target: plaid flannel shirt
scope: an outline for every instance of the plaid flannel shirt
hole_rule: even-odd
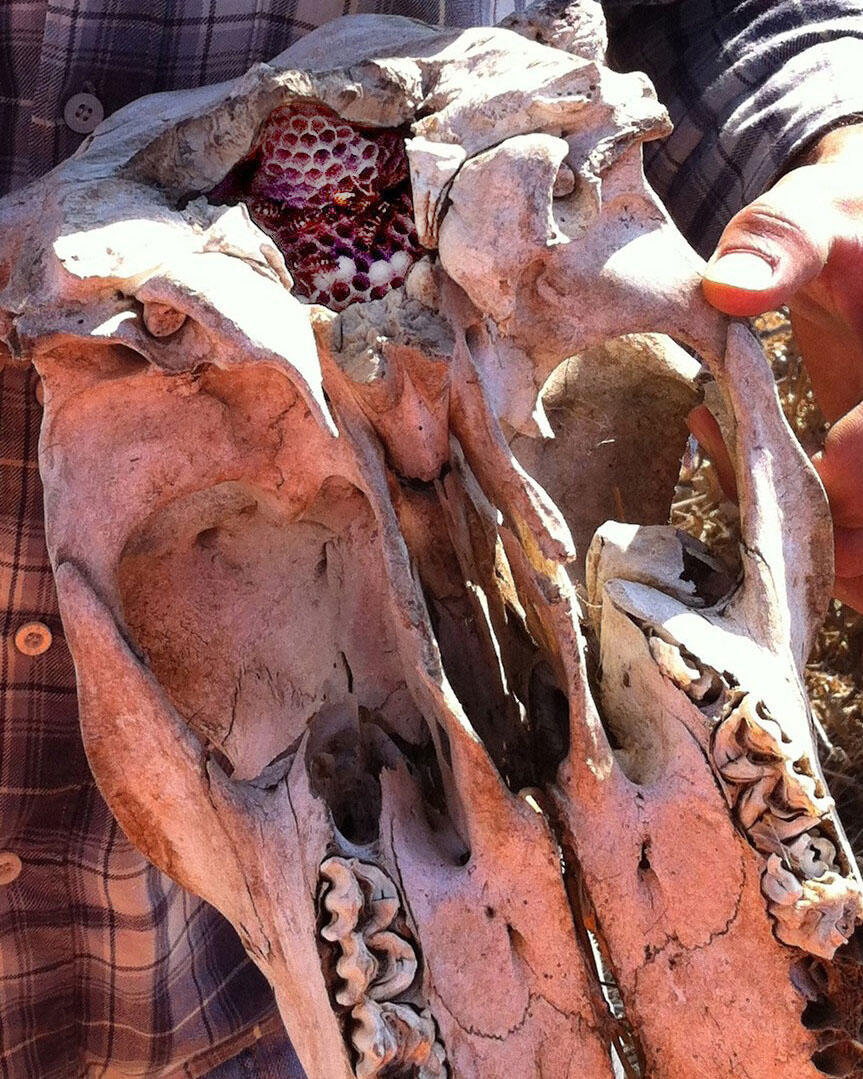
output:
[[[3,367],[0,355],[0,948],[0,1075],[5,1079],[209,1075],[211,1079],[301,1079],[302,1074],[276,1014],[270,990],[221,915],[150,866],[126,841],[98,793],[86,762],[78,730],[73,668],[58,614],[44,538],[42,500],[36,457],[40,413],[34,372]],[[826,128],[863,109],[863,15],[852,0],[660,0],[634,5],[627,0],[608,0],[612,58],[619,67],[647,69],[677,123],[673,136],[646,149],[649,176],[692,241],[706,252],[730,214],[767,187],[790,157]],[[524,5],[518,0],[108,0],[1,0],[0,10],[0,191],[22,185],[73,152],[81,139],[64,122],[64,103],[77,92],[96,94],[108,114],[142,94],[224,80],[279,52],[301,35],[338,15],[360,11],[407,14],[450,26],[492,23]],[[39,656],[24,655],[14,643],[17,629],[36,620],[53,636],[50,648]]]

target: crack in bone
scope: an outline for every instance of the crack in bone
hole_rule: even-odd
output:
[[[713,760],[722,777],[736,790],[736,817],[754,845],[768,859],[761,885],[779,940],[828,959],[849,939],[863,910],[863,903],[856,880],[843,873],[836,860],[837,848],[821,832],[833,809],[833,800],[819,794],[817,781],[805,773],[808,763],[804,756],[795,761],[788,754],[781,728],[752,693],[745,695],[713,732]]]
[[[787,973],[795,958],[773,938],[756,887],[746,890],[739,936],[673,971],[670,953],[641,984],[645,924],[654,940],[700,940],[728,915],[737,862],[754,882],[760,854],[729,826],[726,796],[753,832],[766,819],[786,829],[773,901],[804,926],[833,855],[828,825],[812,826],[788,780],[731,784],[691,751],[689,769],[672,767],[681,720],[703,756],[713,752],[699,713],[656,673],[639,630],[627,625],[629,657],[608,640],[605,695],[658,743],[640,781],[620,767],[594,707],[575,591],[566,566],[608,510],[568,481],[610,490],[630,514],[652,520],[665,466],[655,468],[692,398],[685,364],[655,360],[668,401],[625,391],[617,370],[642,371],[650,337],[667,331],[700,352],[724,389],[736,427],[749,597],[740,611],[734,583],[672,532],[608,536],[645,590],[658,578],[647,613],[698,603],[719,644],[656,642],[651,654],[716,723],[727,718],[726,651],[759,650],[744,686],[794,679],[790,656],[803,653],[825,588],[828,514],[787,439],[767,368],[747,352],[747,331],[706,306],[699,287],[699,267],[642,179],[639,143],[667,131],[665,113],[642,78],[604,69],[599,0],[543,0],[513,26],[568,53],[488,27],[443,34],[401,18],[337,21],[232,84],[139,103],[109,122],[81,154],[0,210],[1,329],[10,350],[34,357],[46,386],[41,465],[46,487],[46,530],[81,689],[81,716],[94,773],[133,842],[225,913],[272,984],[305,1071],[316,1079],[517,1076],[610,1076],[610,1055],[635,1056],[660,1077],[689,1075],[698,1049],[704,1074],[735,1079],[743,1058],[753,1073],[809,1078],[810,1045]],[[415,207],[437,252],[419,259],[404,286],[341,314],[297,302],[285,260],[263,230],[275,224],[273,184],[254,190],[251,209],[208,206],[204,195],[253,150],[275,109],[301,110],[316,101],[354,130],[344,145],[398,149],[406,133]],[[549,701],[561,745],[526,768],[555,809],[547,823],[509,790],[447,667],[432,601],[465,591],[435,559],[457,542],[422,501],[454,497],[469,472],[488,509],[458,538],[488,606],[499,653],[471,669],[492,730],[501,726],[487,671],[521,697],[532,750]],[[529,468],[515,444],[554,431],[536,396],[561,366],[586,419],[557,438],[559,447],[584,450],[555,491],[553,462],[540,451]],[[198,497],[211,525],[234,513],[222,489],[256,492],[230,541],[239,558],[217,576],[200,531],[174,527]],[[252,767],[223,776],[216,750],[198,742],[228,708],[239,656],[260,684],[230,732],[232,756],[247,747]],[[146,662],[146,639],[175,639],[179,691],[204,672],[206,706],[196,699],[194,726]],[[329,755],[328,724],[350,725],[403,685],[379,726],[372,757]],[[328,297],[380,288],[350,254],[335,251]],[[720,969],[739,994],[696,1047],[686,1023],[714,1006]],[[666,898],[633,868],[648,835],[669,871]],[[613,376],[586,384],[566,359],[597,351]],[[339,829],[345,802],[381,826],[370,839]],[[593,438],[613,397],[628,404],[615,438]],[[477,644],[471,617],[455,625],[450,653]],[[357,251],[380,231],[378,209],[351,236]],[[631,458],[612,457],[642,421],[649,432]],[[580,1009],[577,1031],[538,1002]],[[763,691],[784,724],[804,719]],[[323,532],[332,535],[333,557],[318,570]],[[319,766],[333,763],[333,783],[319,790]],[[420,768],[406,751],[421,732]],[[167,552],[181,571],[155,572]],[[386,736],[405,756],[391,768]],[[622,999],[602,993],[610,970]],[[309,252],[311,278],[327,269]],[[635,329],[647,334],[627,361]],[[290,223],[303,233],[308,205]]]
[[[779,941],[828,959],[849,939],[857,922],[863,915],[863,898],[856,880],[837,863],[837,848],[823,833],[835,806],[831,797],[820,794],[807,757],[801,754],[755,694],[735,691],[729,698],[733,703],[711,732],[711,762],[729,792],[736,822],[755,848],[767,859],[762,878],[762,891]],[[649,650],[660,671],[696,704],[702,706],[706,691],[716,684],[717,672],[690,655],[684,656],[680,646],[654,635],[648,637]]]

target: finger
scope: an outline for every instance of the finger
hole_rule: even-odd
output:
[[[863,576],[855,578],[836,579],[834,589],[834,597],[858,612],[863,614]]]
[[[791,308],[791,322],[794,338],[804,360],[810,379],[814,396],[826,420],[833,424],[863,400],[863,337],[859,337],[837,318],[830,318],[820,313],[802,312],[796,302]]]
[[[713,415],[705,405],[699,405],[688,414],[687,423],[691,433],[706,451],[715,468],[720,485],[726,497],[732,500],[737,500],[737,487],[734,466],[727,449],[718,423]]]
[[[863,528],[863,422],[863,404],[859,404],[838,420],[828,432],[823,450],[811,459],[826,489],[835,526],[847,529]]]
[[[863,529],[849,529],[835,526],[834,531],[835,557],[835,571],[837,578],[863,578]]]
[[[832,198],[817,187],[818,173],[811,165],[792,171],[761,197],[738,212],[726,227],[704,273],[703,288],[708,301],[727,314],[738,316],[756,315],[787,303],[791,297],[820,273],[828,258],[836,227]]]

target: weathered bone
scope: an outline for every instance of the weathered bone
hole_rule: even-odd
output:
[[[337,1003],[351,1008],[352,1043],[358,1057],[357,1075],[363,1077],[383,1074],[396,1067],[416,1067],[422,1079],[446,1075],[444,1047],[438,1042],[435,1023],[427,1007],[419,1007],[410,996],[419,965],[414,943],[389,930],[401,912],[401,900],[393,883],[377,866],[360,863],[357,859],[330,858],[320,866],[325,882],[322,904],[333,920],[320,931],[323,938],[338,945],[341,953],[335,968],[343,984],[335,993]]]
[[[407,19],[362,16],[335,22],[234,83],[142,101],[111,117],[68,163],[0,206],[0,328],[10,360],[35,362],[46,389],[40,456],[50,552],[78,677],[83,735],[95,776],[124,829],[155,863],[220,908],[270,982],[310,1079],[611,1075],[814,1078],[816,1038],[800,1021],[805,1002],[791,978],[801,950],[829,959],[861,918],[860,880],[818,767],[800,672],[831,589],[830,518],[822,488],[783,420],[767,364],[747,330],[712,311],[700,296],[698,263],[643,180],[639,144],[668,130],[665,115],[643,78],[607,71],[598,3],[544,1],[502,28],[442,33]],[[339,224],[367,247],[387,215],[355,162],[330,190],[302,164],[315,195],[316,252],[302,249],[304,213],[268,157],[291,152],[285,124],[298,109],[310,138],[318,117],[402,184],[398,154],[404,138],[418,241],[427,249],[405,277],[389,248],[375,256],[387,294],[337,311],[299,302],[291,271],[323,293],[357,264],[321,257],[320,228]],[[665,524],[698,365],[664,334],[696,349],[713,375],[736,460],[743,541],[739,575]],[[355,197],[364,211],[353,223],[338,208]],[[360,271],[355,296],[372,294]]]

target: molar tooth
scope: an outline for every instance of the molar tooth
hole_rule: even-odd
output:
[[[331,885],[321,893],[321,905],[333,915],[331,922],[321,930],[321,935],[340,949],[335,968],[341,982],[335,992],[335,1002],[352,1009],[351,1041],[359,1057],[355,1072],[357,1079],[381,1077],[391,1065],[413,1066],[417,1079],[444,1079],[446,1072],[444,1049],[437,1040],[435,1021],[427,1009],[399,998],[411,993],[420,967],[417,946],[404,934],[391,930],[401,911],[401,900],[394,881],[379,867],[355,858],[330,857],[321,866],[321,877]]]
[[[368,944],[377,958],[378,967],[374,981],[369,990],[370,998],[377,1001],[393,999],[407,992],[415,979],[418,967],[418,962],[415,950],[409,942],[392,932],[382,932],[368,938]]]
[[[344,860],[337,858],[330,858],[321,865],[321,874],[331,885],[324,895],[323,902],[324,906],[332,915],[330,923],[322,928],[321,933],[326,940],[333,942],[345,939],[356,927],[359,913],[363,905],[363,895],[357,880]]]
[[[834,806],[831,798],[817,795],[817,782],[810,776],[796,772],[789,761],[784,771],[781,782],[775,793],[776,799],[781,798],[782,802],[792,811],[803,811],[819,817],[826,815]]]
[[[847,939],[863,909],[857,882],[837,874],[835,845],[816,830],[833,808],[832,798],[818,794],[818,784],[809,772],[809,764],[784,737],[781,728],[752,693],[747,693],[714,731],[712,753],[719,775],[736,789],[735,814],[754,847],[769,857],[761,885],[780,940],[827,958]]]
[[[777,771],[769,771],[749,787],[742,790],[738,796],[737,807],[737,816],[742,827],[747,831],[767,812],[769,797],[779,778]]]
[[[832,959],[836,949],[846,942],[863,912],[863,904],[857,883],[831,871],[818,878],[801,882],[789,871],[783,868],[778,857],[772,856],[768,861],[768,870],[762,880],[762,890],[768,901],[768,909],[775,919],[775,931],[778,938],[785,943],[826,959]]]
[[[803,814],[785,819],[779,817],[768,811],[762,818],[753,825],[749,831],[749,837],[758,849],[764,853],[783,854],[787,843],[818,826],[820,819]]]
[[[753,762],[743,754],[736,758],[728,759],[720,766],[718,765],[720,773],[724,779],[736,784],[744,784],[753,783],[763,776],[765,771],[764,764]]]
[[[352,1008],[352,1018],[355,1024],[352,1034],[352,1043],[359,1056],[356,1072],[357,1079],[369,1079],[380,1074],[382,1068],[393,1060],[397,1052],[397,1046],[394,1034],[384,1020],[381,1006],[369,1000]]]
[[[364,891],[369,912],[369,917],[363,932],[368,936],[388,927],[396,916],[400,906],[399,896],[391,880],[378,868],[370,864],[357,862],[354,869],[358,880]]]
[[[762,878],[762,893],[774,904],[781,907],[790,906],[803,896],[803,886],[789,869],[783,866],[781,858],[777,855],[771,855],[768,859],[767,868]]]
[[[803,834],[795,842],[788,845],[788,852],[793,864],[796,864],[807,878],[816,879],[836,869],[836,848],[828,839],[810,834]]]
[[[338,1003],[351,1007],[361,1002],[367,995],[369,987],[374,979],[378,969],[377,961],[368,948],[360,933],[351,933],[340,941],[342,953],[336,964],[337,973],[344,983],[335,993]]]
[[[355,1024],[351,1040],[359,1056],[356,1072],[357,1079],[369,1079],[386,1074],[388,1065],[402,1065],[419,1079],[442,1079],[446,1074],[443,1050],[437,1041],[434,1022],[427,1010],[419,1011],[409,1005],[390,1003],[379,1005],[370,1002],[354,1008],[351,1014]]]

